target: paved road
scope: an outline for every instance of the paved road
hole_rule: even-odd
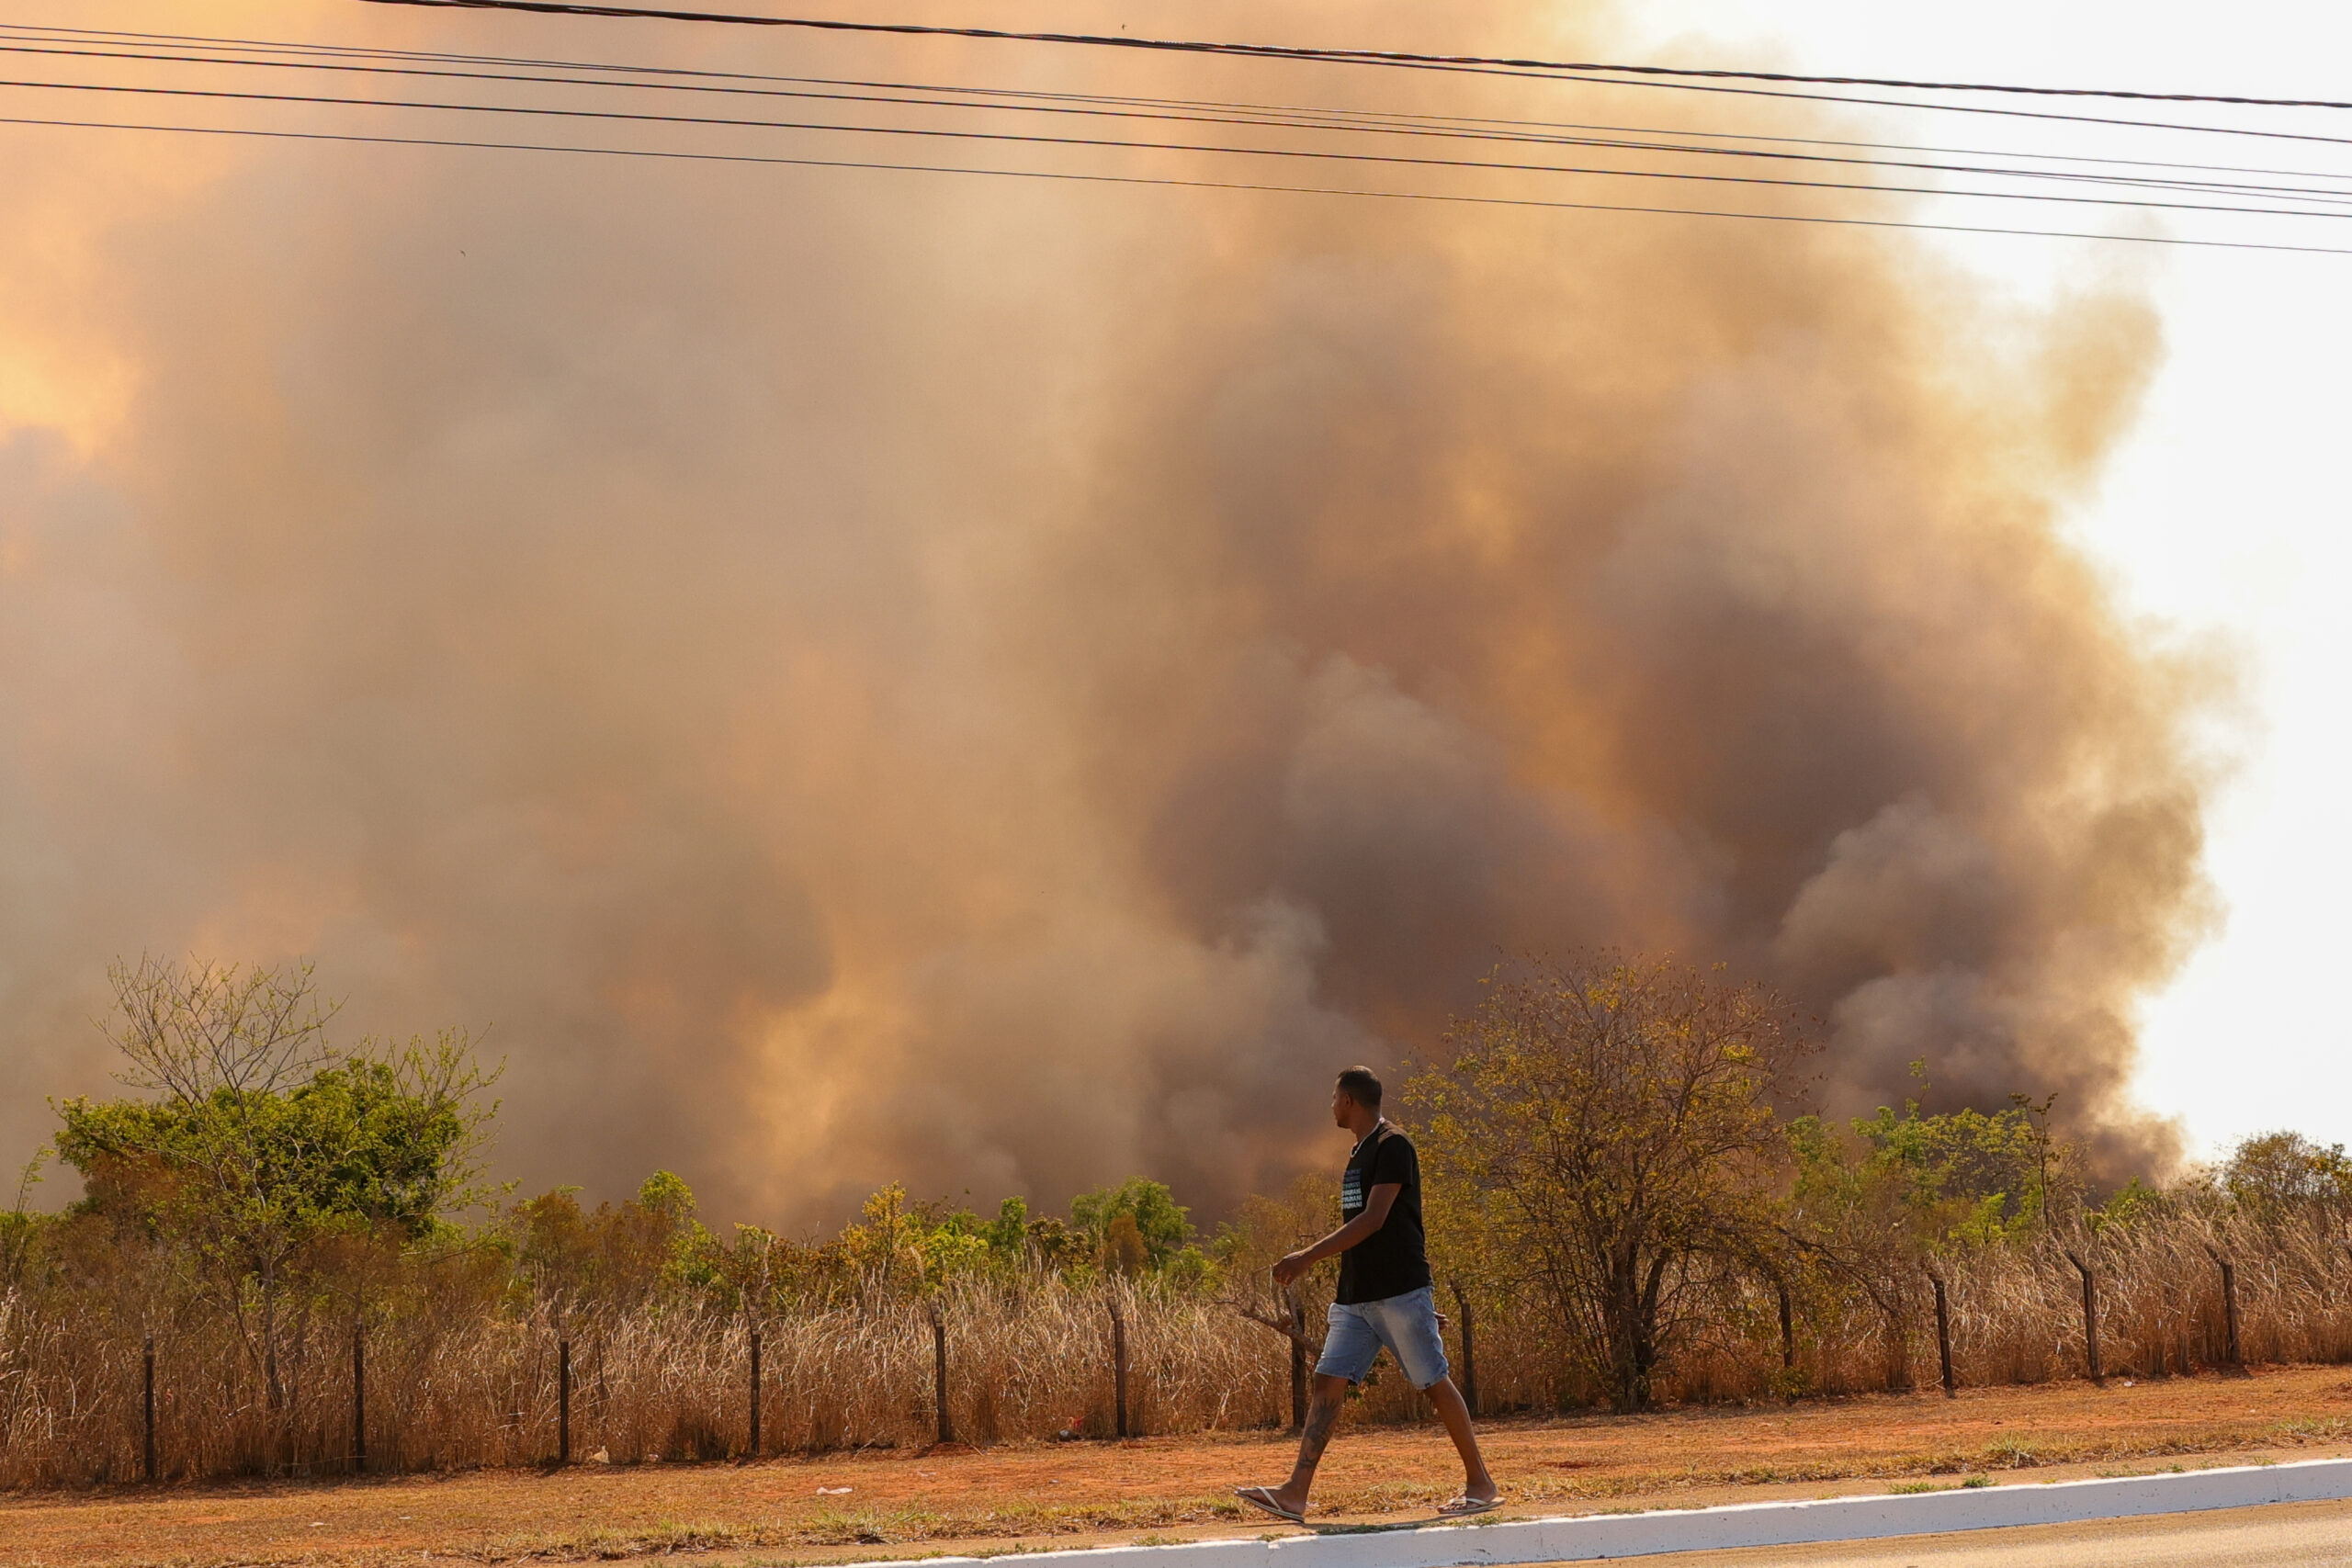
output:
[[[1635,1561],[1665,1568],[2352,1568],[2352,1502],[2278,1505],[2119,1521],[1985,1530],[1874,1541],[1662,1555]]]

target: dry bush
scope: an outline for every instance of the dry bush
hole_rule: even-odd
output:
[[[2352,1361],[2352,1255],[2331,1216],[2317,1213],[2262,1223],[2237,1213],[2182,1206],[2072,1242],[2097,1277],[2102,1369],[2110,1375],[2160,1377],[2221,1367],[2228,1360],[2219,1256],[2235,1265],[2243,1361],[2321,1363]],[[1916,1276],[1874,1281],[1904,1307],[1894,1322],[1860,1291],[1816,1280],[1797,1294],[1795,1377],[1781,1379],[1777,1305],[1769,1284],[1754,1280],[1736,1281],[1711,1314],[1713,1330],[1677,1363],[1671,1387],[1684,1400],[1753,1399],[1793,1388],[1827,1394],[1933,1385],[1939,1377],[1931,1290],[1923,1268]],[[1947,1282],[1955,1375],[1962,1385],[2029,1383],[2085,1375],[2086,1356],[2081,1280],[2060,1243],[2046,1239],[1970,1250],[1939,1264]]]
[[[750,1318],[682,1287],[568,1314],[515,1293],[493,1259],[459,1258],[416,1269],[394,1296],[371,1304],[367,1336],[368,1468],[408,1471],[544,1463],[556,1454],[558,1343],[572,1346],[572,1452],[621,1463],[737,1457],[747,1444]],[[236,1324],[130,1258],[51,1295],[0,1293],[0,1486],[75,1485],[135,1478],[141,1472],[141,1350],[152,1325],[157,1353],[157,1450],[164,1478],[349,1472],[351,1308],[322,1294],[292,1321],[281,1356],[288,1404],[276,1419]],[[1127,1316],[1132,1429],[1149,1435],[1279,1426],[1289,1415],[1288,1345],[1217,1301],[1147,1280],[1072,1278],[1044,1270],[957,1279],[930,1297],[948,1327],[952,1425],[961,1439],[993,1443],[1113,1432],[1110,1300]],[[2352,1360],[2352,1254],[2322,1212],[2258,1220],[2226,1206],[2179,1204],[2075,1243],[2099,1275],[2103,1359],[2109,1373],[2154,1377],[2218,1366],[2225,1355],[2217,1252],[2236,1264],[2244,1358],[2256,1362]],[[1808,1277],[1792,1291],[1796,1368],[1783,1371],[1777,1298],[1767,1280],[1732,1275],[1711,1281],[1706,1331],[1673,1364],[1665,1392],[1679,1401],[1748,1401],[1806,1389],[1828,1393],[1935,1383],[1933,1303],[1923,1275],[1875,1283],[1903,1308],[1897,1321],[1851,1284]],[[876,1287],[763,1318],[764,1448],[771,1451],[921,1446],[936,1436],[928,1304]],[[2081,1375],[2085,1362],[2079,1280],[2060,1247],[2047,1239],[1987,1247],[1945,1260],[1957,1372],[1963,1384],[2029,1382]],[[1481,1413],[1548,1412],[1606,1402],[1561,1330],[1529,1296],[1474,1300]],[[1352,1407],[1358,1420],[1426,1419],[1427,1404],[1386,1365]],[[1460,1371],[1460,1301],[1448,1290],[1449,1344]]]
[[[557,1315],[553,1309],[408,1312],[367,1332],[368,1468],[403,1471],[543,1463],[557,1452],[558,1343],[572,1346],[572,1453],[623,1462],[738,1457],[749,1437],[749,1320],[683,1297],[610,1314]],[[958,1438],[983,1443],[1046,1438],[1073,1426],[1088,1436],[1109,1436],[1114,1427],[1109,1299],[1116,1294],[1128,1323],[1131,1428],[1155,1434],[1263,1426],[1286,1418],[1288,1355],[1283,1340],[1217,1303],[1120,1280],[1080,1285],[1046,1273],[1025,1280],[961,1280],[934,1298],[948,1329],[951,1416]],[[352,1470],[350,1320],[318,1312],[300,1319],[282,1355],[289,1406],[274,1424],[232,1324],[198,1320],[157,1334],[159,1471],[165,1477],[347,1473]],[[15,1295],[0,1298],[0,1486],[47,1486],[134,1479],[141,1472],[141,1332]],[[774,1450],[920,1446],[935,1437],[931,1319],[922,1302],[882,1298],[770,1318],[763,1324],[763,1448]]]

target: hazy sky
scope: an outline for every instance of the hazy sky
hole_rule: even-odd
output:
[[[2228,910],[2226,924],[2146,1009],[2140,1091],[2150,1104],[2182,1118],[2202,1151],[2286,1122],[2352,1142],[2352,1025],[2332,993],[2352,931],[2344,889],[2352,884],[2352,739],[2343,719],[2352,671],[2352,490],[2344,479],[2345,432],[2352,427],[2350,258],[2272,258],[2171,251],[2133,258],[2161,314],[2166,352],[2142,413],[2072,526],[2113,568],[2133,603],[2181,637],[2216,639],[2242,664],[2250,703],[2241,719],[2214,736],[2237,766],[2215,814],[2208,863]],[[2343,99],[2352,16],[2343,6],[2267,0],[2216,10],[2186,4],[1991,3],[1956,11],[1823,0],[1756,5],[1677,0],[1639,11],[1658,55],[1768,55],[1806,71]],[[2048,242],[1944,240],[1970,267],[2033,297],[2111,262],[2098,247]],[[2352,136],[2352,112],[2269,116],[2264,125]],[[2312,166],[2345,167],[2339,148],[2305,159]]]
[[[2323,1009],[2346,841],[2335,812],[2345,496],[2322,464],[2344,414],[2343,259],[922,175],[18,129],[0,137],[0,1158],[39,1141],[50,1095],[104,1089],[105,964],[141,951],[317,964],[351,1034],[482,1027],[505,1061],[503,1168],[606,1194],[673,1166],[729,1217],[821,1221],[880,1181],[1045,1199],[1145,1169],[1212,1211],[1317,1149],[1318,1089],[1335,1065],[1430,1050],[1497,957],[1606,942],[1680,952],[1770,980],[1822,1021],[1825,1102],[1858,1110],[1901,1090],[1918,1055],[1949,1099],[2055,1090],[2117,1169],[2288,1120],[2328,1137],[2342,1028]],[[1947,38],[1892,25],[1880,8],[1395,6],[1188,8],[1191,33],[2278,93],[2325,41],[2233,13],[2245,55],[2119,9],[1975,11]],[[15,19],[1087,90],[1622,120],[1633,92],[897,41],[628,28],[285,0],[209,5],[23,5]],[[1216,154],[1018,153],[974,143],[920,156],[1229,178]],[[318,128],[315,109],[82,100],[81,115]],[[1162,27],[1159,8],[1038,3],[993,25]],[[1847,134],[1864,121],[1757,101],[1743,128]]]

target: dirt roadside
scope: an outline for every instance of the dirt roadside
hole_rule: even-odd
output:
[[[561,1472],[483,1472],[375,1481],[118,1488],[0,1496],[0,1563],[14,1568],[202,1568],[290,1563],[363,1568],[425,1562],[627,1562],[690,1553],[716,1564],[842,1562],[1261,1533],[1230,1499],[1234,1484],[1281,1479],[1292,1448],[1280,1433],[777,1460],[749,1464],[579,1466]],[[1501,1421],[1487,1427],[1487,1450],[1518,1515],[1685,1506],[1986,1481],[2000,1483],[2352,1454],[2352,1370],[2335,1367],[2264,1369],[2253,1376],[2089,1383],[1862,1397],[1768,1407],[1690,1409],[1641,1416]],[[1342,1429],[1317,1485],[1317,1523],[1397,1521],[1426,1511],[1459,1484],[1449,1445],[1435,1428]]]

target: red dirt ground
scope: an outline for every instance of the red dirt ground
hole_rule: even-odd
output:
[[[1277,1433],[776,1460],[750,1464],[598,1466],[342,1482],[133,1487],[0,1496],[0,1562],[13,1568],[197,1568],[288,1563],[368,1568],[451,1559],[463,1562],[628,1561],[689,1552],[723,1563],[841,1562],[1256,1533],[1272,1522],[1240,1517],[1230,1488],[1284,1475],[1292,1444]],[[1956,1401],[1928,1393],[1489,1424],[1486,1445],[1515,1513],[1568,1513],[1952,1484],[1972,1474],[2004,1482],[2352,1453],[2352,1382],[2344,1368],[2281,1368],[2238,1376],[1964,1391]],[[1317,1522],[1411,1518],[1459,1487],[1452,1450],[1435,1427],[1342,1428],[1317,1483]]]

